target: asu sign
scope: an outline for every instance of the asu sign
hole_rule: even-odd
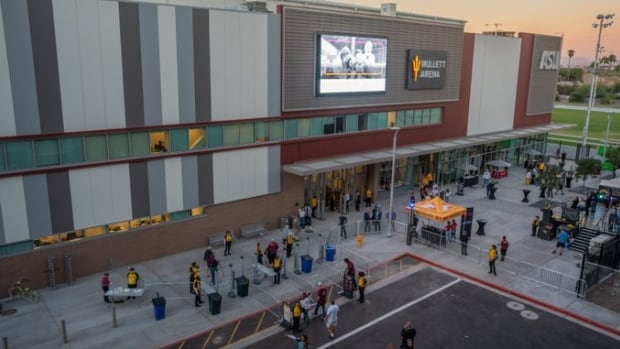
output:
[[[421,50],[408,49],[407,89],[413,90],[422,89],[439,89],[444,87],[447,61],[447,51]]]
[[[558,70],[560,65],[560,61],[561,53],[560,51],[550,51],[544,50],[542,52],[539,64],[539,70]]]

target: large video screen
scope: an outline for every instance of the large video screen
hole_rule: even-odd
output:
[[[386,70],[387,38],[358,36],[350,35],[318,34],[318,56],[317,91],[319,95],[345,93],[361,93],[382,92],[386,91]]]

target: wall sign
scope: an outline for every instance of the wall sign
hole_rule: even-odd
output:
[[[447,51],[423,50],[418,50],[408,49],[407,89],[413,90],[422,89],[439,89],[444,88],[447,62]]]
[[[560,59],[561,55],[560,51],[553,51],[543,50],[541,56],[539,66],[539,70],[558,70],[560,65]]]

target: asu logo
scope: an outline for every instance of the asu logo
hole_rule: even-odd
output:
[[[411,61],[413,76],[413,81],[416,82],[418,78],[418,75],[420,71],[421,65],[421,61],[419,56],[417,55],[415,55],[415,56]]]

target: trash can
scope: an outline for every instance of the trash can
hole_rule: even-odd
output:
[[[335,246],[331,245],[327,245],[325,249],[326,249],[326,261],[330,262],[335,260],[334,259],[336,250]]]
[[[237,290],[237,295],[240,297],[244,297],[248,296],[249,290],[249,279],[244,276],[239,276],[241,277],[236,278]]]
[[[216,292],[215,293],[211,293],[206,296],[208,296],[209,306],[209,312],[213,315],[219,314],[220,312],[222,298],[220,294]]]
[[[301,260],[302,272],[305,273],[311,273],[312,271],[313,257],[309,255],[303,255],[302,257],[301,255]]]
[[[165,316],[166,302],[164,297],[159,296],[159,293],[157,293],[157,297],[153,298],[152,300],[154,312],[154,316],[155,320],[160,320],[165,318]]]

